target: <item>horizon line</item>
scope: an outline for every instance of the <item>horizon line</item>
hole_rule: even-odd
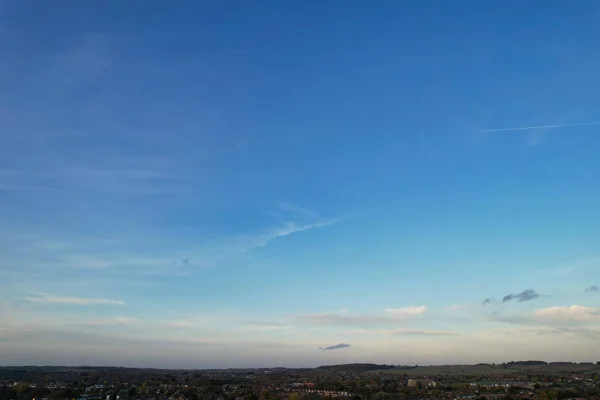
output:
[[[391,364],[371,362],[362,362],[335,364],[326,364],[310,367],[286,367],[282,366],[274,367],[218,367],[212,368],[208,367],[200,368],[190,368],[192,367],[180,368],[150,367],[133,367],[113,365],[87,365],[79,364],[75,365],[29,364],[10,364],[0,365],[0,368],[20,368],[29,367],[46,368],[50,367],[55,368],[107,368],[130,369],[143,369],[193,371],[202,370],[229,370],[233,369],[244,370],[259,370],[282,369],[316,369],[322,367],[329,367],[353,365],[372,365],[415,368],[424,367],[457,366],[497,365],[520,363],[525,363],[532,362],[550,364],[590,364],[597,365],[597,361],[583,361],[579,362],[573,361],[556,361],[534,360],[517,360],[519,361],[497,362],[482,362],[466,364],[417,364],[413,365],[405,364]]]

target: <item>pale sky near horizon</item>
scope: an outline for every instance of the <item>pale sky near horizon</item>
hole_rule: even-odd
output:
[[[188,368],[302,366],[354,362],[417,364],[499,362],[526,359],[598,362],[600,333],[600,52],[600,3],[593,1],[300,1],[60,1],[0,0],[0,364],[120,365]]]

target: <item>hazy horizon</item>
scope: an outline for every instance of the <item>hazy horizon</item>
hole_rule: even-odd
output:
[[[283,366],[277,366],[265,367],[261,366],[249,367],[232,367],[212,368],[208,367],[204,368],[173,368],[151,367],[112,365],[54,365],[32,364],[18,364],[0,365],[3,368],[23,368],[27,367],[40,368],[117,368],[131,369],[182,370],[186,371],[205,370],[217,370],[240,369],[254,370],[269,369],[315,369],[321,367],[328,367],[342,365],[353,365],[368,364],[393,366],[402,367],[412,367],[413,365],[358,362],[356,363],[337,364],[308,366],[291,367]],[[508,364],[512,362],[542,361],[548,364],[597,364],[597,362],[589,361],[585,362],[555,361],[533,360],[514,360],[503,363],[491,363],[457,364],[437,364],[415,365],[415,367],[429,367],[452,366],[468,366],[480,364],[485,365],[496,365]]]
[[[361,362],[410,365],[496,363],[512,360],[600,361],[600,156],[599,70],[600,2],[380,1],[190,1],[65,1],[0,0],[0,364],[108,365],[204,368],[328,365]]]

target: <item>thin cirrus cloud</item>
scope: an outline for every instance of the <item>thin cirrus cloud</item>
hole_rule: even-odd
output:
[[[600,308],[589,307],[577,305],[572,305],[570,306],[555,306],[537,310],[536,309],[535,316],[545,321],[568,322],[600,322]]]
[[[100,305],[104,305],[121,306],[125,305],[125,302],[121,300],[108,299],[104,298],[90,298],[74,297],[58,296],[42,293],[36,293],[35,296],[26,297],[25,300],[33,303],[52,304],[56,304],[77,305],[81,306]]]
[[[85,323],[85,325],[93,326],[97,326],[130,325],[139,321],[135,318],[118,316],[116,317],[101,319],[92,320]]]
[[[210,267],[214,267],[226,260],[232,259],[241,254],[246,254],[260,248],[268,246],[271,242],[297,233],[330,226],[342,222],[342,219],[321,219],[310,223],[302,224],[295,222],[286,222],[274,227],[262,231],[244,235],[239,235],[232,238],[223,240],[224,246],[214,246],[222,249],[219,253],[206,256],[199,255],[193,259],[200,259],[200,263]]]
[[[367,326],[389,325],[401,321],[414,318],[422,315],[427,311],[427,307],[423,305],[418,307],[394,308],[388,308],[382,311],[385,313],[365,314],[353,314],[344,309],[334,313],[316,313],[303,315],[299,316],[300,319],[310,324],[332,326],[369,327]]]
[[[12,243],[3,263],[9,270],[16,262],[11,263],[11,259],[24,261],[34,269],[63,269],[75,273],[86,274],[90,270],[98,275],[104,271],[122,269],[129,275],[154,275],[185,276],[199,270],[217,267],[259,248],[267,246],[272,242],[298,233],[329,226],[341,222],[341,219],[321,219],[301,223],[294,221],[292,215],[288,215],[288,221],[268,228],[239,235],[211,239],[205,247],[181,247],[167,253],[154,253],[152,249],[132,252],[123,250],[123,243],[132,243],[131,248],[136,248],[136,235],[130,239],[126,233],[118,242],[100,241],[96,238],[74,237],[63,235],[66,242],[70,243],[68,251],[59,249],[36,246],[30,238],[21,238],[14,235],[11,239]],[[160,240],[160,236],[148,238],[149,241]],[[44,237],[35,240],[47,241]],[[44,299],[36,299],[39,303]]]
[[[493,133],[502,132],[523,131],[528,134],[528,144],[531,146],[537,146],[542,143],[549,132],[557,129],[566,128],[570,128],[600,125],[600,122],[567,123],[563,123],[569,119],[564,119],[558,123],[541,125],[525,126],[517,126],[502,128],[487,129],[479,131],[482,133]]]
[[[514,324],[553,327],[563,327],[571,325],[586,326],[584,325],[596,326],[600,321],[600,308],[590,307],[578,305],[571,305],[569,306],[554,306],[538,309],[530,313],[508,315],[497,313],[493,315],[493,320]]]
[[[247,251],[256,248],[265,246],[273,240],[300,232],[307,231],[312,229],[324,227],[336,224],[342,221],[339,219],[331,219],[327,220],[323,220],[307,224],[300,225],[293,222],[287,222],[283,224],[283,226],[273,229],[263,234],[258,234],[254,236],[245,238],[249,243],[248,248],[245,248],[241,251]]]
[[[523,131],[532,130],[549,129],[566,128],[570,127],[591,126],[595,126],[600,125],[600,121],[598,122],[586,122],[582,123],[562,124],[545,125],[527,126],[501,128],[487,129],[479,131],[485,133],[499,132],[506,131],[506,132],[513,131]]]
[[[150,158],[139,158],[130,160],[110,160],[111,164],[107,165],[106,161],[98,162],[89,161],[86,165],[68,166],[45,165],[23,169],[4,169],[0,170],[1,186],[4,190],[22,190],[26,188],[34,190],[73,192],[116,193],[127,195],[152,195],[180,193],[193,190],[185,175],[179,172],[175,162],[167,163],[163,161]]]
[[[384,330],[381,332],[388,334],[396,336],[458,336],[459,334],[450,331],[430,330],[407,329],[401,328],[397,328],[395,329]]]
[[[427,309],[427,306],[423,305],[416,307],[394,308],[388,308],[384,311],[391,315],[395,318],[404,318],[421,315],[425,313]]]
[[[311,314],[300,315],[299,318],[311,324],[319,325],[338,326],[364,326],[389,322],[393,319],[385,316],[371,315],[351,315],[332,313],[315,313]]]
[[[267,325],[249,324],[251,325],[247,325],[247,328],[252,331],[267,332],[279,332],[291,330],[293,329],[293,327],[289,325]]]

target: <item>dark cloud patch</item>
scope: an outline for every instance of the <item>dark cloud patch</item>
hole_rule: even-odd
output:
[[[505,295],[503,298],[502,302],[504,303],[505,302],[510,301],[514,298],[514,294],[508,294],[510,295]]]
[[[496,301],[495,299],[490,297],[491,298],[486,298],[483,302],[483,304],[484,306],[488,304],[494,303]]]
[[[600,287],[596,285],[593,285],[585,290],[588,292],[600,292]]]
[[[519,302],[523,302],[532,300],[541,296],[541,295],[532,289],[528,289],[516,294],[513,293],[503,296],[501,302],[504,303],[514,300]],[[483,306],[490,304],[497,303],[496,299],[492,297],[488,297],[482,302]],[[591,288],[586,289],[590,291],[594,286]]]
[[[509,294],[504,296],[502,302],[504,303],[509,301],[516,300],[519,302],[523,302],[532,300],[541,296],[536,291],[532,289],[527,289],[520,293],[514,294]]]
[[[321,347],[318,349],[325,351],[334,350],[346,348],[352,347],[348,344],[344,343],[340,343],[335,345],[325,347]]]

